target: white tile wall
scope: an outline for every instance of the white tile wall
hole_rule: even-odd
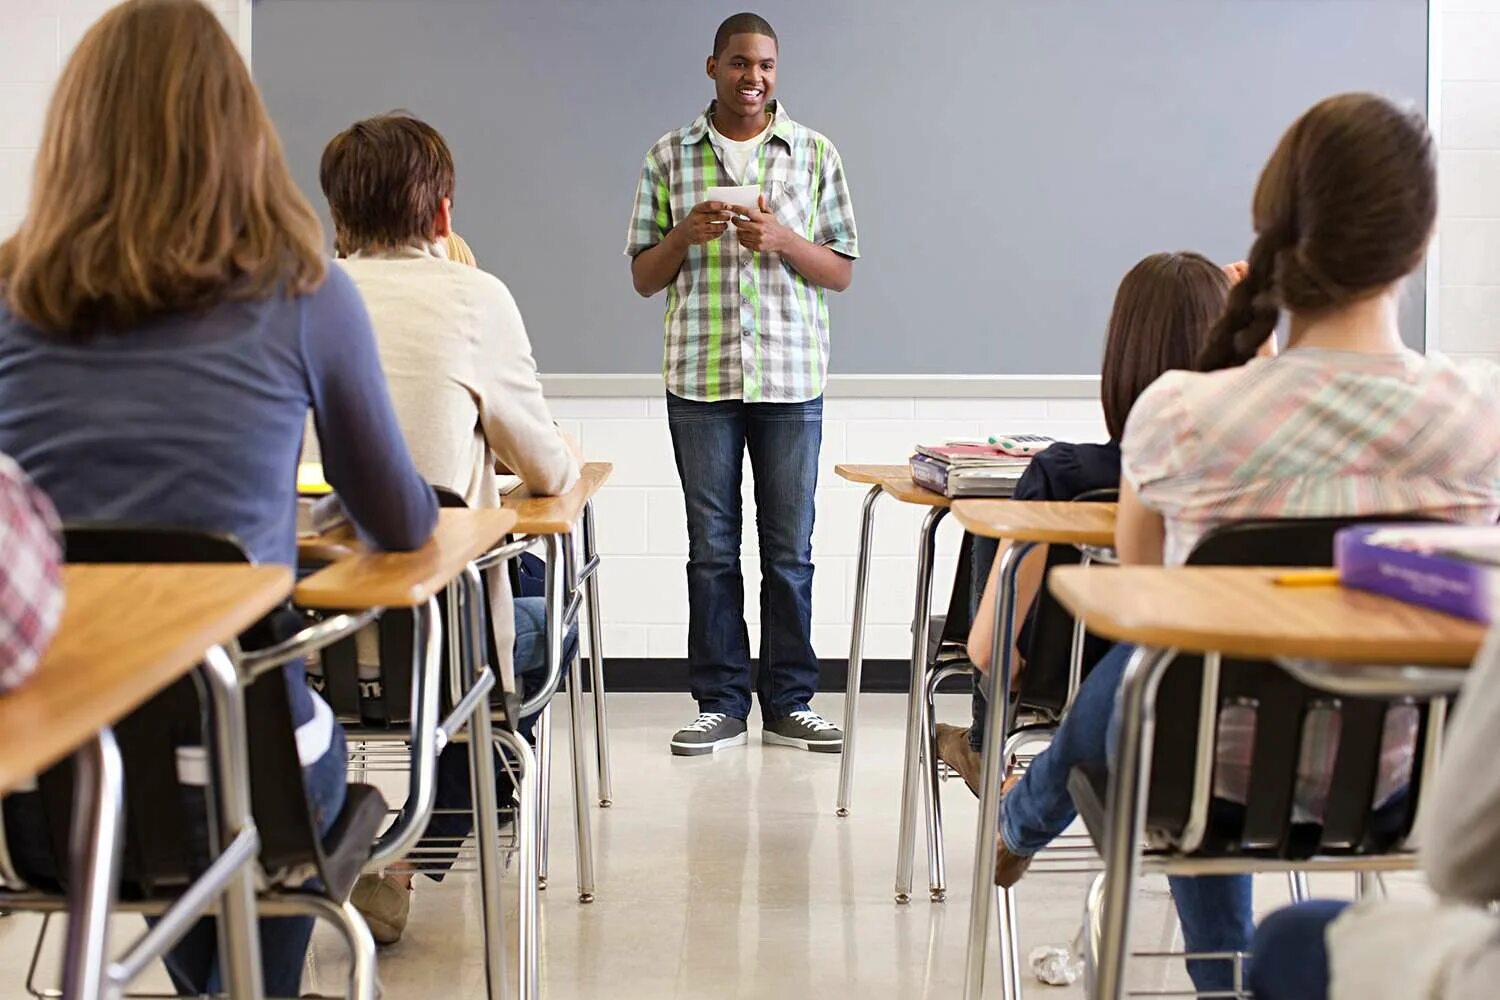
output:
[[[68,56],[91,24],[114,4],[116,0],[0,0],[0,239],[12,232],[24,214],[31,184],[31,168],[51,90]],[[244,52],[248,50],[249,0],[205,0]]]
[[[1441,211],[1439,230],[1438,327],[1433,342],[1449,353],[1480,356],[1500,356],[1500,0],[1434,0],[1438,5],[1438,85],[1441,89],[1437,126],[1440,149]]]
[[[586,454],[615,462],[615,475],[596,503],[601,554],[606,558],[601,573],[606,652],[614,656],[681,657],[686,641],[686,537],[684,509],[663,408],[653,399],[556,398],[552,403],[559,421],[576,430]],[[847,655],[854,594],[859,518],[864,489],[834,477],[832,467],[841,462],[887,463],[903,461],[916,441],[1024,428],[1074,440],[1103,440],[1104,430],[1096,401],[1069,399],[834,399],[827,401],[814,535],[814,644],[820,656],[839,659]],[[874,540],[866,649],[870,657],[901,658],[909,654],[916,542],[924,510],[885,499],[879,503]],[[757,642],[759,565],[756,558],[750,474],[747,464],[744,555],[747,614],[753,648]],[[946,606],[960,529],[946,522],[939,531],[939,570],[934,591],[937,604]]]

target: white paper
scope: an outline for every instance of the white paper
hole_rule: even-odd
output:
[[[721,202],[734,206],[754,208],[758,207],[758,201],[760,194],[760,188],[755,185],[742,185],[740,186],[712,186],[707,189],[704,200],[712,202]],[[734,224],[732,220],[728,224],[730,230],[734,229]]]

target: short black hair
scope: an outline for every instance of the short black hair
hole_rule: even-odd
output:
[[[768,37],[779,46],[779,39],[769,22],[759,15],[749,12],[742,12],[725,19],[716,31],[713,48],[713,55],[716,59],[724,50],[732,36],[739,34],[756,34]]]

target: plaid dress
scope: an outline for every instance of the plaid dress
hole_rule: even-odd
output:
[[[681,269],[667,290],[663,374],[670,393],[694,401],[801,402],[821,396],[828,372],[829,326],[825,290],[810,283],[777,255],[750,252],[730,233],[709,243],[691,247]],[[859,256],[854,216],[840,155],[826,137],[793,121],[777,101],[770,127],[743,179],[731,178],[710,135],[709,109],[688,126],[665,135],[646,153],[624,253],[632,257],[654,246],[705,197],[710,186],[757,185],[780,222],[815,244],[826,246],[851,259]]]
[[[0,693],[14,689],[33,673],[58,624],[64,602],[60,573],[61,552],[58,540],[58,520],[50,501],[33,485],[13,459],[0,454],[0,580]]]

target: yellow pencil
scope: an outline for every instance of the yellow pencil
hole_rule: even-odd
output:
[[[1335,586],[1341,581],[1337,569],[1328,569],[1316,568],[1289,571],[1274,578],[1276,585],[1296,587],[1325,586]]]

